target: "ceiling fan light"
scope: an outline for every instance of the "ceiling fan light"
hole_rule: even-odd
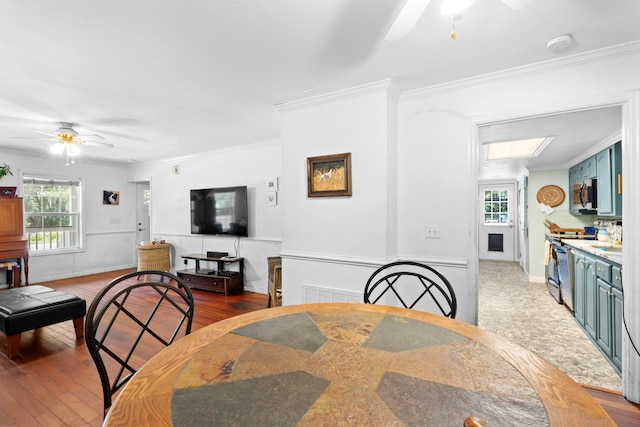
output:
[[[50,147],[50,151],[55,154],[62,154],[64,150],[64,144],[59,143],[55,143]]]
[[[475,0],[443,0],[441,10],[441,15],[446,15],[455,14],[460,12],[473,4]]]

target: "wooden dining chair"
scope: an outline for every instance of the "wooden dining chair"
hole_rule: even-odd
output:
[[[104,413],[106,415],[112,403],[113,396],[122,388],[144,363],[176,339],[190,333],[194,314],[194,300],[190,289],[182,279],[166,271],[146,270],[126,274],[113,280],[97,294],[87,310],[85,325],[85,341],[98,371],[103,391]],[[137,277],[143,274],[159,281],[138,282]]]
[[[282,274],[281,257],[268,257],[268,299],[267,306],[268,308],[282,305]]]
[[[378,269],[369,277],[364,290],[364,302],[369,304],[384,303],[395,299],[406,308],[418,308],[417,305],[431,308],[439,311],[445,317],[455,318],[457,307],[457,301],[455,293],[449,281],[440,273],[430,266],[411,261],[399,261],[384,265]]]

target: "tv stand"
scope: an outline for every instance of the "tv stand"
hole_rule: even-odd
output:
[[[195,269],[188,269],[175,272],[177,276],[184,280],[190,288],[218,292],[228,295],[238,292],[243,292],[244,276],[244,258],[240,258],[226,256],[222,257],[212,257],[205,254],[189,254],[180,256],[184,259],[190,259],[195,261]],[[215,265],[216,268],[201,268],[201,262],[207,262]],[[224,269],[229,265],[238,263],[238,271]]]

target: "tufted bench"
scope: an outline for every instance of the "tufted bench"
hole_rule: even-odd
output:
[[[0,291],[0,331],[7,336],[7,357],[12,358],[19,354],[21,333],[27,331],[72,319],[74,323],[76,338],[83,337],[83,325],[86,312],[86,302],[77,296],[38,285],[27,286]]]

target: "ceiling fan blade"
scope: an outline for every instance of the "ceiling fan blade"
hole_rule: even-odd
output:
[[[136,125],[141,123],[140,119],[122,118],[115,117],[111,118],[92,119],[86,120],[81,122],[89,127],[93,125]]]
[[[42,131],[35,129],[29,129],[35,132],[43,134],[51,137],[55,137],[55,134],[54,134],[47,132]]]
[[[384,39],[388,41],[395,41],[404,38],[411,32],[422,15],[424,11],[430,2],[430,0],[407,0],[401,11],[400,11]]]
[[[113,131],[104,129],[95,129],[104,134],[105,134],[121,138],[128,139],[141,142],[146,142],[150,141],[146,138],[137,136]]]
[[[91,146],[93,146],[103,148],[113,148],[114,146],[113,144],[101,142],[93,141],[89,141],[83,140],[84,145]]]
[[[103,136],[98,134],[82,134],[84,135],[79,135],[79,138],[83,139],[81,140],[92,139],[96,139],[103,140],[107,139]]]
[[[519,10],[522,9],[530,4],[533,0],[502,0],[503,2],[504,3],[510,7],[515,10]]]

